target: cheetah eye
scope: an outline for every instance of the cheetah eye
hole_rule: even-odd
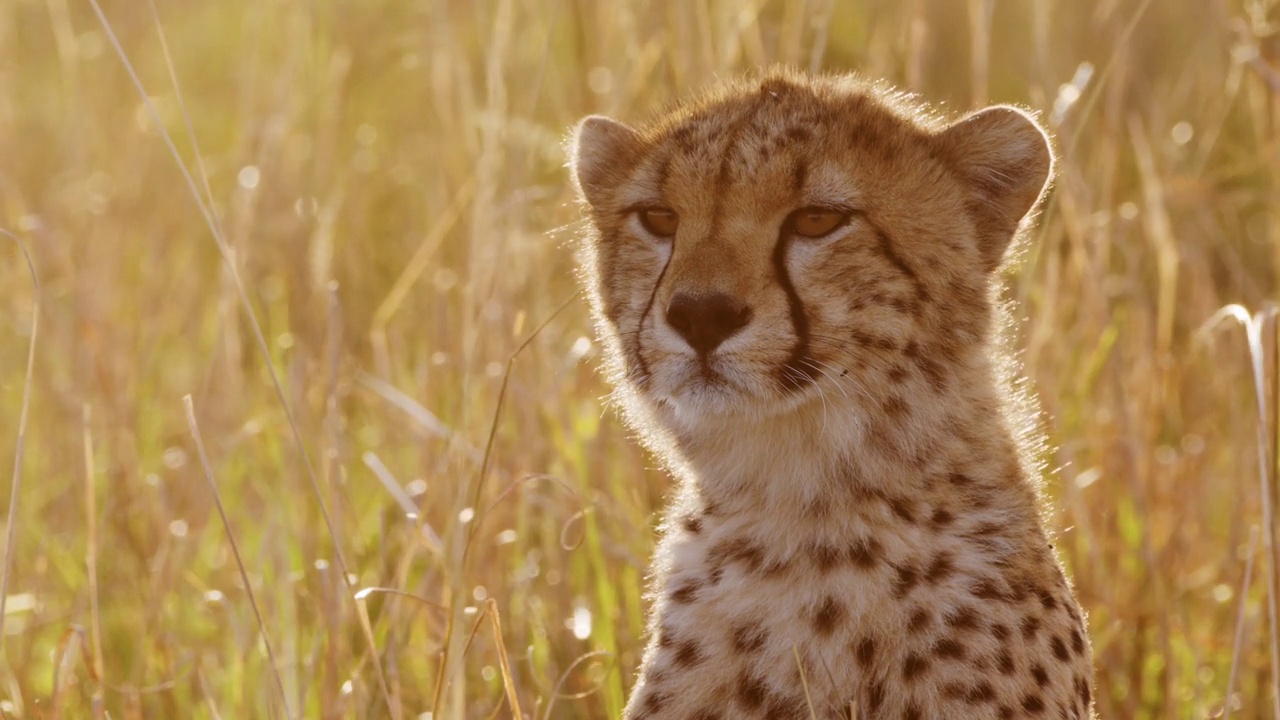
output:
[[[821,238],[831,233],[848,221],[851,213],[841,210],[818,207],[808,207],[793,212],[787,221],[788,229],[796,235],[808,238]]]
[[[645,208],[639,210],[637,214],[639,220],[644,229],[655,236],[661,238],[672,238],[676,234],[679,224],[679,217],[676,212],[665,208]]]

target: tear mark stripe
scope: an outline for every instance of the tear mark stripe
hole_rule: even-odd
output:
[[[772,255],[772,263],[777,281],[786,294],[792,325],[797,338],[790,355],[779,371],[782,387],[788,391],[794,392],[815,381],[813,376],[802,369],[809,356],[809,323],[802,300],[798,295],[787,271],[786,263],[787,237],[785,228],[780,230]]]
[[[675,245],[676,239],[672,237],[670,253],[659,274],[650,296],[640,317],[634,340],[634,355],[641,373],[638,383],[644,386],[648,384],[652,376],[649,366],[643,355],[643,349],[641,341],[645,323],[650,314],[665,275],[675,254]]]

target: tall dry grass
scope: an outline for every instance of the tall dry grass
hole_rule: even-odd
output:
[[[40,282],[37,336],[33,284],[15,242],[0,239],[0,464],[22,480],[8,513],[0,713],[23,718],[296,717],[489,718],[605,718],[619,713],[642,643],[644,569],[667,481],[603,406],[589,325],[575,293],[570,250],[579,228],[563,168],[564,130],[587,111],[634,117],[716,78],[772,62],[881,75],[958,111],[1009,100],[1044,111],[1063,158],[1054,195],[1010,293],[1023,304],[1020,343],[1053,443],[1049,520],[1092,620],[1102,718],[1277,718],[1273,522],[1276,457],[1276,328],[1264,313],[1251,336],[1221,319],[1270,307],[1280,266],[1280,6],[1273,0],[865,0],[607,3],[560,0],[289,2],[278,0],[104,0],[100,10],[147,95],[144,103],[90,0],[10,0],[0,5],[0,222],[30,249]],[[171,136],[191,186],[165,143]]]

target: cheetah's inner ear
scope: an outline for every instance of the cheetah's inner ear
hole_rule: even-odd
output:
[[[1012,107],[998,106],[979,111],[960,120],[942,132],[937,138],[953,168],[969,184],[971,195],[967,205],[977,225],[982,258],[988,271],[998,268],[1023,218],[1034,208],[1051,174],[1052,156],[1047,135],[1031,116]]]
[[[592,206],[599,207],[607,198],[610,191],[625,181],[633,160],[641,145],[639,136],[630,127],[604,116],[592,115],[582,120],[575,129],[570,150],[570,164],[575,182],[581,196]]]

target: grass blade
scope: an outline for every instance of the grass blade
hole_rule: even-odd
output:
[[[91,415],[90,404],[84,403],[82,414],[85,480],[86,534],[86,562],[90,599],[90,617],[91,669],[98,682],[92,700],[95,718],[101,717],[104,711],[103,706],[102,687],[106,683],[102,645],[97,563],[98,549],[97,510],[95,480],[96,474],[90,425]]]
[[[15,453],[6,530],[6,540],[3,572],[0,576],[0,642],[6,637],[4,633],[9,583],[15,542],[21,485],[26,432],[30,401],[38,328],[40,297],[40,282],[34,264],[26,246],[17,236],[1,228],[0,233],[14,241],[25,259],[31,277],[33,290],[30,327],[31,331],[28,347],[27,360],[15,445]],[[0,653],[4,652],[2,641],[0,643]]]
[[[242,581],[256,620],[278,692],[287,717],[292,718],[296,717],[290,709],[288,699],[268,633],[231,527],[207,456],[194,412],[193,402],[190,395],[186,395],[183,399],[187,422],[217,509]]]
[[[1245,330],[1257,410],[1256,435],[1263,527],[1267,529],[1264,535],[1264,547],[1267,553],[1267,597],[1269,622],[1271,695],[1273,717],[1280,720],[1280,619],[1277,607],[1276,587],[1277,575],[1280,571],[1274,539],[1275,523],[1271,482],[1268,428],[1268,406],[1266,392],[1265,361],[1266,355],[1262,338],[1265,324],[1276,315],[1280,308],[1269,307],[1252,314],[1243,305],[1233,304],[1222,308],[1203,324],[1200,333],[1201,339],[1227,319],[1235,319]]]
[[[513,717],[517,720],[523,720],[524,716],[522,712],[508,656],[503,638],[500,615],[496,600],[488,597],[486,603],[494,635],[495,646],[498,652],[504,687],[512,712]]]
[[[368,594],[362,591],[355,594],[355,603],[358,617],[362,632],[371,651],[372,660],[379,685],[389,712],[394,720],[399,720],[402,716],[401,709],[398,704],[394,702],[383,670],[376,651],[377,646],[375,640],[368,612],[367,601]]]
[[[1258,529],[1256,525],[1251,528],[1248,554],[1246,560],[1245,574],[1240,591],[1240,598],[1238,618],[1232,653],[1231,666],[1225,696],[1223,720],[1230,720],[1233,707],[1233,700],[1240,661],[1243,652],[1246,620],[1247,602],[1247,596],[1251,585],[1253,565],[1258,537]]]

